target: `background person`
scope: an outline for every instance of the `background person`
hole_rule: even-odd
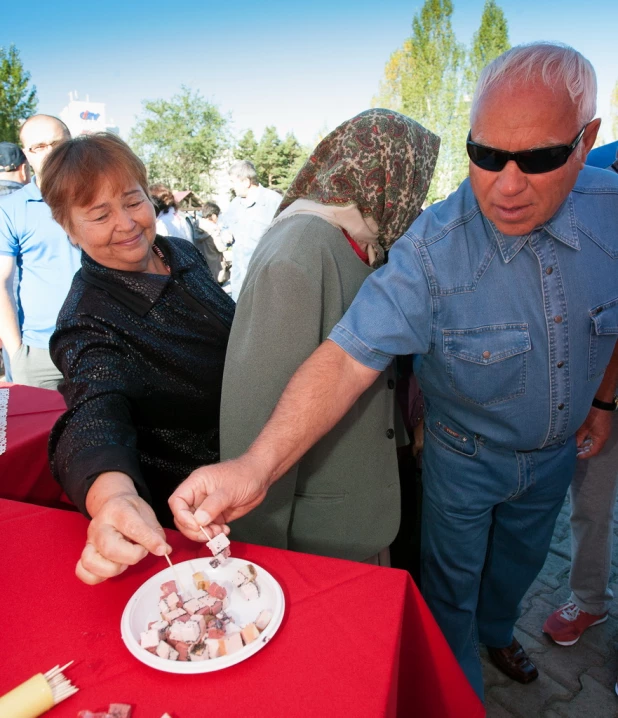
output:
[[[159,210],[156,221],[156,231],[159,236],[170,236],[184,239],[193,242],[193,237],[192,226],[184,213],[179,211],[172,192],[167,186],[159,183],[150,186],[149,190],[157,208]]]
[[[65,378],[59,388],[69,408],[52,429],[49,447],[52,472],[81,512],[91,517],[88,539],[77,568],[78,577],[89,584],[117,574],[151,551],[159,555],[167,550],[160,524],[173,525],[166,499],[190,468],[219,460],[219,409],[223,365],[234,304],[214,281],[200,253],[186,240],[155,236],[155,212],[149,197],[146,171],[140,159],[114,134],[102,133],[78,137],[55,149],[46,163],[42,184],[43,194],[57,220],[82,250],[82,267],[73,282],[50,344],[53,359]]]
[[[576,643],[586,629],[606,621],[614,596],[610,586],[610,575],[612,568],[612,547],[614,535],[614,511],[618,488],[618,419],[615,396],[618,379],[618,357],[616,355],[605,373],[610,382],[607,394],[600,403],[598,395],[591,411],[591,418],[596,415],[602,419],[607,411],[611,412],[611,435],[601,452],[598,446],[579,453],[574,477],[569,490],[571,507],[571,568],[569,578],[571,593],[568,601],[553,612],[544,623],[542,630],[559,645],[568,646]],[[592,150],[588,155],[587,164],[606,167],[610,171],[618,172],[618,141]],[[613,224],[618,227],[618,216]]]
[[[35,115],[24,123],[20,131],[20,139],[26,156],[36,175],[33,181],[11,194],[0,199],[0,339],[10,358],[12,379],[17,383],[51,389],[55,389],[62,377],[49,356],[49,340],[55,328],[57,317],[74,275],[80,265],[80,251],[68,241],[66,232],[53,220],[50,210],[41,197],[38,181],[43,165],[53,148],[70,138],[69,129],[59,119],[46,115]]]
[[[397,355],[416,354],[414,368],[426,401],[423,467],[422,588],[427,603],[477,694],[484,696],[478,642],[484,642],[495,665],[513,679],[526,684],[538,676],[537,669],[512,634],[521,600],[544,563],[556,520],[574,470],[577,442],[575,434],[589,415],[594,395],[609,388],[601,379],[616,345],[618,294],[618,235],[609,229],[618,211],[618,178],[612,173],[583,166],[601,123],[595,118],[597,82],[591,64],[569,46],[538,43],[510,49],[483,69],[473,98],[469,139],[470,177],[447,200],[428,207],[391,251],[388,264],[366,280],[350,308],[328,339],[294,374],[264,430],[242,457],[216,466],[197,469],[169,498],[179,528],[188,536],[200,541],[197,523],[231,521],[249,512],[264,499],[269,488],[320,438],[340,420]],[[605,418],[590,425],[582,445],[599,446],[608,433]]]
[[[230,254],[229,250],[233,239],[229,232],[222,232],[218,220],[220,213],[220,207],[215,202],[206,202],[201,209],[201,216],[197,221],[197,230],[194,238],[194,242],[203,255],[207,262],[212,274],[220,285],[224,285],[229,280],[231,260],[227,258]]]
[[[321,141],[286,192],[276,218],[254,252],[237,305],[225,366],[221,412],[222,458],[236,458],[248,448],[266,422],[289,379],[304,360],[323,342],[348,308],[365,279],[384,262],[385,253],[421,211],[437,159],[439,139],[405,115],[375,108],[346,121]],[[234,535],[238,540],[355,560],[370,560],[388,565],[388,547],[396,535],[400,521],[399,484],[396,449],[394,371],[386,371],[346,417],[275,484],[259,507],[234,523]]]
[[[246,160],[239,160],[230,166],[229,175],[233,191],[236,195],[221,218],[220,222],[222,231],[229,230],[233,237],[231,279],[231,297],[237,301],[251,257],[260,239],[270,224],[282,198],[277,192],[265,188],[258,183],[257,173],[253,164]]]

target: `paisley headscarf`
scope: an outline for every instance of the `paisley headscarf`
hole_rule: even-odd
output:
[[[410,118],[387,109],[370,109],[343,123],[321,141],[299,172],[283,198],[274,223],[298,213],[316,214],[348,232],[356,240],[368,244],[373,250],[372,267],[380,266],[384,260],[384,253],[406,230],[420,212],[428,190],[437,159],[440,139]]]

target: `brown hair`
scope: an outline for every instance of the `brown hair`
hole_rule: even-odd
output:
[[[70,139],[54,148],[45,161],[40,183],[41,195],[51,209],[53,217],[65,230],[71,228],[70,217],[72,206],[83,207],[92,203],[103,181],[109,181],[114,189],[120,189],[128,180],[137,182],[149,197],[147,175],[144,164],[123,140],[110,132],[101,132]]]
[[[162,208],[166,210],[171,207],[177,210],[177,205],[172,192],[167,186],[161,183],[157,183],[150,186],[149,190],[152,197],[158,200]]]

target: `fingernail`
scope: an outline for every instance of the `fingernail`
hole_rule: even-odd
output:
[[[208,513],[201,510],[199,510],[194,513],[194,517],[197,522],[199,526],[204,526],[210,523],[211,519]]]
[[[158,556],[163,556],[169,553],[171,553],[171,548],[166,545],[162,545],[164,546],[160,546],[155,550],[155,554]]]

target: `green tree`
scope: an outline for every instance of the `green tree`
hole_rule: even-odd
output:
[[[280,153],[282,161],[282,174],[278,182],[278,188],[285,192],[307,159],[310,152],[308,148],[301,145],[293,133],[288,133],[280,146]]]
[[[258,148],[258,144],[253,131],[249,128],[238,142],[234,150],[234,157],[238,160],[248,160],[254,163],[255,156]]]
[[[267,126],[251,159],[254,163],[257,171],[259,183],[271,189],[286,190],[309,155],[309,150],[301,145],[293,133],[288,133],[282,142],[275,127]],[[250,158],[246,154],[245,159]],[[248,136],[244,135],[243,140]]]
[[[180,92],[168,100],[143,101],[143,114],[131,132],[129,140],[133,148],[146,164],[151,182],[162,182],[174,189],[189,189],[205,197],[212,192],[212,175],[215,170],[215,162],[229,146],[228,118],[222,115],[216,107],[186,86],[182,86]]]
[[[471,87],[476,81],[480,68],[509,46],[507,28],[503,13],[493,0],[487,0],[479,30],[475,35],[468,61],[464,46],[457,41],[451,22],[453,11],[453,0],[425,0],[421,10],[413,17],[411,37],[389,57],[378,93],[373,99],[373,106],[380,105],[405,113],[441,137],[441,147],[435,173],[428,195],[429,203],[444,198],[467,176],[467,160],[465,150],[465,140],[468,129]]]
[[[508,24],[504,13],[494,0],[486,0],[479,29],[474,35],[468,61],[467,76],[470,92],[472,92],[482,69],[494,59],[511,47],[508,35]]]
[[[25,71],[16,46],[12,45],[7,49],[0,47],[0,141],[19,142],[19,127],[22,121],[28,118],[36,112],[37,103],[36,86],[29,86],[30,74]]]

